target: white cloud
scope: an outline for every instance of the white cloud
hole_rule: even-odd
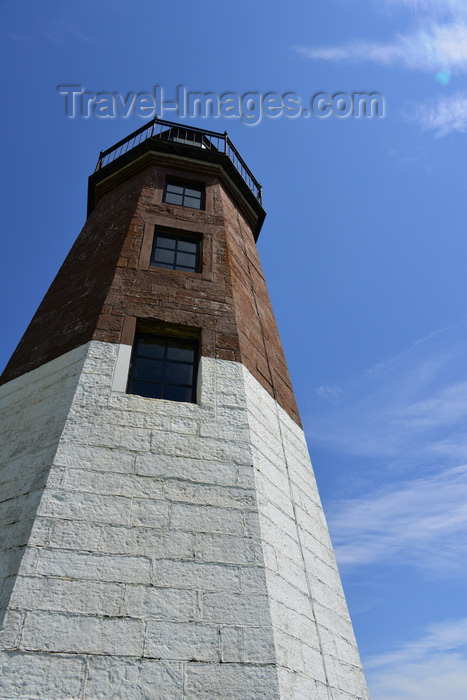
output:
[[[351,42],[340,46],[322,47],[298,47],[297,50],[305,56],[315,60],[323,60],[339,62],[348,61],[368,61],[386,66],[396,65],[412,69],[427,71],[435,71],[446,67],[460,72],[467,69],[467,25],[461,21],[442,25],[434,23],[411,34],[398,34],[391,43],[378,43],[365,40]]]
[[[421,103],[417,104],[407,116],[408,120],[416,123],[425,131],[432,131],[436,137],[444,136],[454,132],[467,133],[467,93],[457,93],[449,96],[441,96],[435,102]]]
[[[344,465],[350,462],[353,472],[345,484],[344,470],[340,482],[351,496],[327,501],[326,510],[339,564],[348,568],[377,563],[393,566],[414,566],[433,577],[456,575],[467,570],[467,465],[467,386],[465,364],[467,353],[467,322],[463,321],[418,340],[407,350],[342,385],[339,401],[314,400],[312,413],[307,415],[304,421],[313,456],[313,445],[326,450]]]
[[[467,618],[431,625],[424,636],[418,640],[401,644],[394,652],[368,658],[365,664],[372,700],[439,700],[444,697],[453,700],[464,700],[467,696]]]
[[[441,426],[451,426],[453,422],[464,421],[467,419],[467,382],[459,382],[441,389],[436,396],[432,396],[423,400],[417,401],[399,409],[396,420],[404,424],[407,429],[424,429],[437,428]]]
[[[467,549],[467,465],[443,471],[437,474],[409,481],[387,489],[358,498],[335,501],[328,504],[327,515],[337,558],[341,566],[355,566],[378,562],[406,567],[410,565],[433,571],[438,575],[452,574],[455,569],[465,568]]]
[[[426,660],[430,655],[455,650],[461,650],[467,653],[467,618],[456,619],[433,624],[428,627],[425,635],[418,640],[404,643],[395,651],[388,653],[371,657],[366,664],[368,668],[388,666],[395,663],[419,661]]]
[[[318,395],[322,398],[328,400],[333,400],[335,401],[340,399],[344,394],[341,388],[335,385],[322,385],[315,390]]]
[[[338,395],[331,387],[321,387],[316,391],[321,398],[331,397],[340,399],[326,402],[317,399],[311,402],[312,411],[304,416],[305,429],[311,445],[316,444],[346,455],[363,456],[377,463],[384,461],[384,468],[398,476],[410,467],[423,469],[446,468],[467,462],[467,437],[464,426],[467,422],[467,384],[465,370],[465,358],[467,354],[467,322],[463,322],[435,332],[417,341],[408,349],[387,361],[377,365],[343,383]],[[380,478],[382,467],[379,463]]]
[[[441,700],[445,698],[449,700],[465,700],[467,696],[467,654],[447,653],[443,654],[433,654],[430,659],[422,662],[406,663],[402,662],[388,669],[366,672],[367,679],[372,700]]]
[[[437,13],[460,14],[464,15],[467,14],[467,8],[464,0],[383,0],[383,4],[394,6],[400,6],[421,11],[424,11],[433,14]]]

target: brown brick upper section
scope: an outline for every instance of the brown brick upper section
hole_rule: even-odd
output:
[[[115,343],[121,343],[123,327],[128,328],[128,318],[146,318],[201,329],[201,355],[242,362],[296,422],[300,421],[287,369],[257,252],[254,235],[258,222],[255,213],[225,174],[213,165],[200,164],[193,159],[154,155],[133,165],[124,173],[116,171],[103,181],[97,192],[96,204],[81,233],[57,275],[1,377],[2,384],[93,339]],[[178,231],[196,233],[202,237],[202,269],[200,273],[176,271],[148,266],[155,227]],[[206,207],[203,211],[162,203],[162,197],[166,174],[197,181],[206,187]]]

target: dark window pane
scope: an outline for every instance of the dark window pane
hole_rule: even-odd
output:
[[[200,190],[187,187],[185,187],[185,195],[188,196],[198,198],[200,198],[201,194]]]
[[[189,253],[178,252],[176,259],[177,266],[182,265],[182,266],[190,268],[194,270],[196,267],[196,256]]]
[[[154,255],[154,262],[161,262],[173,264],[175,259],[175,251],[168,250],[159,248],[156,248]]]
[[[178,194],[167,192],[164,201],[168,203],[171,203],[179,205],[183,205],[183,196]]]
[[[157,358],[163,358],[164,356],[166,343],[161,339],[160,339],[155,336],[152,337],[147,335],[139,338],[137,346],[137,355],[141,356]]]
[[[185,189],[185,187],[181,185],[177,185],[172,183],[168,183],[167,186],[167,192],[176,193],[181,194],[182,195]]]
[[[175,249],[176,244],[177,240],[173,237],[166,237],[158,235],[156,240],[156,244],[157,248],[174,249]]]
[[[195,254],[196,254],[198,243],[195,241],[178,240],[178,249],[179,251],[188,252]]]
[[[181,344],[177,344],[173,341],[169,341],[167,349],[167,360],[172,361],[193,362],[194,358],[194,350],[193,345]]]
[[[148,398],[162,398],[162,386],[161,384],[146,382],[142,381],[132,380],[129,385],[128,392],[134,394],[139,395]]]
[[[191,385],[193,376],[193,364],[173,363],[168,362],[166,365],[165,376],[165,381],[168,383],[188,385]]]
[[[183,205],[187,207],[199,209],[201,208],[201,203],[200,199],[196,199],[192,197],[185,197],[184,200]]]
[[[163,398],[169,400],[178,401],[189,402],[193,400],[193,391],[191,387],[182,387],[180,386],[164,385]]]
[[[150,358],[145,358],[139,357],[134,360],[134,365],[132,369],[133,376],[138,380],[142,379],[150,381],[161,381],[162,379],[164,362],[163,361]]]

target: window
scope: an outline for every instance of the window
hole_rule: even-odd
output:
[[[175,181],[167,180],[164,192],[163,201],[167,203],[197,209],[204,209],[204,187],[197,185],[177,182]]]
[[[153,266],[183,271],[196,272],[200,272],[200,240],[190,237],[156,231],[154,239],[150,263]]]
[[[198,350],[198,341],[193,338],[183,338],[168,336],[137,330],[134,343],[127,389],[127,393],[140,395],[144,397],[166,399],[174,401],[195,402],[196,398],[196,381]]]
[[[180,143],[187,144],[187,145],[200,147],[205,149],[207,148],[217,150],[208,136],[200,132],[178,126],[174,126],[162,132],[157,138],[165,139]]]

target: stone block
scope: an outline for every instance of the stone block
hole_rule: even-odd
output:
[[[133,501],[131,515],[131,524],[134,526],[142,526],[154,528],[163,528],[168,526],[169,518],[169,503],[159,500],[134,498]]]
[[[0,562],[0,580],[4,579],[17,573],[24,553],[24,547],[17,547],[19,548],[10,549],[3,552]]]
[[[111,447],[103,447],[65,443],[60,443],[54,460],[54,464],[78,468],[91,468],[95,471],[123,473],[125,474],[134,472],[134,465],[136,457],[135,452]]]
[[[250,700],[276,700],[280,699],[276,670],[274,666],[230,664],[209,664],[198,663],[186,665],[185,690],[187,697],[202,700],[213,700],[213,698],[222,698],[222,700],[236,700],[243,698]]]
[[[52,576],[103,581],[135,583],[149,583],[151,578],[151,560],[144,556],[125,556],[98,554],[83,552],[62,551],[63,550],[45,550],[41,552],[37,566],[37,574],[45,576]]]
[[[165,659],[195,661],[220,661],[220,636],[218,626],[197,622],[175,622],[163,620],[154,620],[150,619],[147,625],[145,648],[145,656]]]
[[[295,672],[288,668],[278,667],[278,676],[281,693],[281,698],[293,698],[293,700],[330,700],[330,695],[329,686],[317,682],[303,674]],[[335,700],[334,695],[332,695],[332,700]]]
[[[41,610],[115,616],[121,613],[123,605],[124,585],[106,582],[75,580],[46,577],[18,577],[10,602],[10,607],[26,610]]]
[[[136,552],[141,556],[148,556],[154,561],[158,559],[187,559],[192,560],[194,556],[194,536],[188,533],[167,531],[149,527],[117,527],[113,526],[104,528],[97,543],[97,549],[101,552],[111,554],[124,554],[131,555]]]
[[[233,486],[240,485],[238,476],[241,466],[234,463],[228,463],[211,460],[198,454],[196,458],[180,457],[150,453],[137,456],[135,469],[137,474],[148,477],[179,479],[192,482]]]
[[[197,505],[174,503],[172,507],[170,519],[170,528],[175,531],[185,531],[197,533],[224,533],[232,535],[242,535],[244,531],[242,512],[238,509],[215,507],[203,505]]]
[[[318,626],[312,616],[313,612],[311,607],[304,612],[290,608],[287,601],[280,601],[272,599],[270,603],[271,616],[274,628],[299,639],[313,648],[319,647]]]
[[[18,652],[0,653],[1,697],[7,699],[19,698],[31,700],[42,700],[49,698],[55,700],[81,700],[86,661],[84,657],[75,655],[40,654]]]
[[[97,656],[87,658],[87,673],[83,696],[83,700],[108,700],[112,698],[116,700],[167,700],[171,698],[183,698],[183,667],[181,662],[170,662],[157,660],[122,657],[115,658]]]
[[[101,654],[132,656],[142,656],[143,651],[144,629],[143,622],[132,618],[98,617],[70,614],[46,612],[26,612],[21,642],[21,647],[28,650],[51,651],[64,653]]]
[[[62,438],[64,442],[74,444],[89,445],[97,447],[110,447],[141,452],[150,450],[150,441],[151,431],[148,429],[140,429],[128,427],[111,425],[101,425],[96,415],[96,422],[85,423],[81,422],[73,423],[68,424]]]
[[[242,592],[249,593],[266,593],[266,576],[264,568],[260,566],[241,567],[241,586]]]
[[[154,569],[153,580],[156,585],[204,591],[240,591],[240,571],[238,567],[234,566],[220,565],[190,561],[181,561],[162,560],[154,562]]]
[[[220,624],[249,625],[257,627],[271,624],[271,620],[267,595],[257,594],[234,594],[215,592],[204,592],[202,600],[203,619],[210,622],[215,622]]]
[[[231,626],[222,626],[219,628],[220,638],[220,659],[223,663],[244,662],[243,627]]]
[[[32,492],[21,495],[17,497],[13,497],[0,503],[0,525],[9,525],[25,519],[31,516],[31,513],[35,513],[42,495],[42,490],[37,490]]]
[[[127,524],[130,516],[131,498],[120,496],[109,496],[102,494],[96,494],[83,491],[72,491],[65,489],[45,490],[38,512],[42,517],[71,520],[81,520],[89,522],[99,522],[115,524]]]
[[[361,667],[348,664],[339,659],[325,655],[325,659],[329,683],[332,688],[337,688],[343,693],[349,697],[365,698],[366,693],[366,684]]]
[[[166,483],[165,495],[169,500],[193,504],[197,504],[207,506],[217,506],[223,508],[254,508],[256,504],[254,491],[249,489],[234,487],[209,485],[203,484],[195,484],[191,482],[175,481],[171,481]]]
[[[162,483],[157,480],[134,474],[114,473],[110,479],[108,473],[89,469],[70,468],[65,471],[61,487],[73,490],[84,491],[96,494],[124,496],[128,497],[132,496],[141,497],[145,496],[155,498],[163,499]]]
[[[7,610],[0,613],[0,648],[5,650],[18,648],[24,618],[24,614],[20,611],[12,610],[7,609]]]
[[[196,558],[200,560],[216,563],[246,565],[258,565],[262,563],[262,550],[260,541],[252,538],[241,537],[219,534],[197,534],[195,541],[195,550]]]
[[[125,594],[124,611],[126,615],[134,617],[149,618],[157,620],[192,621],[196,619],[198,614],[196,591],[182,589],[153,587],[137,585],[127,585]]]
[[[101,523],[94,523],[77,520],[61,520],[43,519],[43,522],[49,524],[50,532],[48,543],[49,548],[84,550],[90,552],[95,551],[100,549],[99,545],[102,533],[108,529],[112,529],[112,526]]]
[[[251,663],[272,664],[276,662],[276,652],[273,633],[270,627],[245,627],[243,629],[243,656],[242,660],[247,663]]]

